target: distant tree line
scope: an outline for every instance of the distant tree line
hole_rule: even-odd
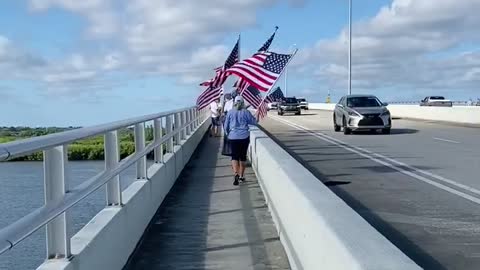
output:
[[[104,136],[97,136],[93,137],[74,142],[68,146],[68,156],[69,160],[104,160]],[[80,127],[74,127],[62,128],[56,127],[40,128],[18,127],[0,127],[0,143],[29,138],[37,136],[41,136],[73,129]],[[127,128],[119,130],[120,150],[120,155],[122,159],[132,154],[135,150],[134,135],[133,128]],[[43,152],[38,152],[29,155],[13,159],[11,161],[43,161]],[[147,126],[145,129],[145,135],[147,144],[153,141],[154,131],[152,126]],[[153,158],[153,153],[149,153],[146,158]]]

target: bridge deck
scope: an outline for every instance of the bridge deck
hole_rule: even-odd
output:
[[[220,138],[205,138],[180,176],[175,185],[154,217],[152,224],[145,234],[140,245],[125,269],[290,269],[287,258],[273,223],[261,190],[251,168],[247,168],[246,182],[237,187],[232,185],[233,181],[229,158],[220,155]]]

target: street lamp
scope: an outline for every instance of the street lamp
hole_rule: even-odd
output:
[[[287,87],[288,73],[288,64],[285,68],[284,77],[284,84],[285,92],[285,96],[288,97]],[[292,52],[292,47],[296,47],[296,44],[292,44],[289,48],[288,51]]]
[[[352,75],[352,69],[351,65],[352,63],[352,0],[349,0],[349,46],[348,67],[349,71],[348,76],[348,94],[351,95]]]

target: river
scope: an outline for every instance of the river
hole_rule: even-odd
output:
[[[0,162],[0,229],[24,216],[33,210],[43,205],[44,201],[43,180],[43,169],[42,162]],[[35,269],[45,260],[45,230],[41,229],[18,245],[11,250],[0,256],[0,270],[23,269]],[[70,231],[70,236],[72,236],[77,232],[94,216],[105,206],[105,188],[101,188],[81,202],[70,211],[73,225]],[[79,184],[102,171],[105,164],[101,161],[73,161],[68,163],[67,170],[71,187]],[[121,180],[123,189],[134,181],[135,169],[133,165],[121,174]]]

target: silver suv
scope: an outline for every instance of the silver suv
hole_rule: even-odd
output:
[[[348,95],[341,98],[339,102],[336,104],[333,116],[334,130],[338,132],[343,128],[344,134],[349,134],[353,131],[358,130],[370,130],[374,131],[381,129],[384,134],[389,134],[391,130],[391,125],[392,125],[390,112],[386,107],[388,104],[381,102],[376,96],[370,95]]]

